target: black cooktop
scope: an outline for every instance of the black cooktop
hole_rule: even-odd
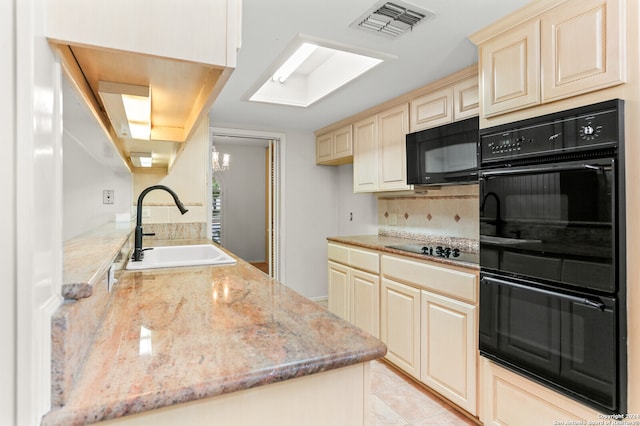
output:
[[[422,244],[399,244],[395,245],[388,245],[385,247],[423,255],[427,257],[434,257],[443,258],[478,264],[479,262],[479,254],[467,253],[459,250],[461,249],[444,246],[433,246]]]

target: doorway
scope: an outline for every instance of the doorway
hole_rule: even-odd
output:
[[[282,201],[281,175],[282,151],[285,135],[264,132],[212,127],[210,131],[210,153],[215,145],[221,163],[224,154],[229,154],[230,158],[228,170],[213,171],[213,167],[209,168],[211,175],[209,192],[210,202],[208,231],[211,238],[274,278],[283,281],[280,255],[282,234],[280,205]]]

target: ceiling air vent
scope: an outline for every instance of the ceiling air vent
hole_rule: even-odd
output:
[[[353,22],[349,27],[376,33],[387,37],[394,38],[410,30],[419,23],[434,16],[433,12],[396,0],[392,2],[379,2],[368,11]]]

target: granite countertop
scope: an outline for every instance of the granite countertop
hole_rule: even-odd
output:
[[[394,236],[389,236],[376,234],[374,235],[344,236],[327,238],[327,241],[347,244],[393,254],[455,266],[464,267],[471,269],[479,270],[478,241],[460,238],[446,237],[435,237],[409,238]],[[418,254],[388,247],[391,245],[401,245],[403,244],[419,244],[432,246],[437,245],[447,246],[459,248],[461,252],[468,254],[472,261],[464,261],[452,257],[448,258]]]
[[[65,299],[78,299],[90,297],[93,293],[93,287],[97,284],[99,279],[119,257],[121,249],[125,245],[136,224],[132,222],[117,223],[111,222],[66,241],[63,248],[64,252],[62,295]]]
[[[82,372],[64,407],[52,411],[43,418],[43,425],[80,425],[241,390],[368,361],[384,356],[386,348],[382,342],[269,277],[239,258],[236,265],[173,268],[123,272],[103,322],[99,328]]]

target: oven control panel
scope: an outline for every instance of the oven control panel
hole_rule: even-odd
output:
[[[488,163],[503,162],[519,158],[552,155],[574,151],[579,151],[611,147],[616,147],[619,139],[619,125],[618,109],[612,107],[591,111],[584,107],[578,109],[549,115],[536,119],[532,119],[488,129],[481,131],[479,151],[481,164]],[[573,111],[584,111],[580,114],[570,113]]]

